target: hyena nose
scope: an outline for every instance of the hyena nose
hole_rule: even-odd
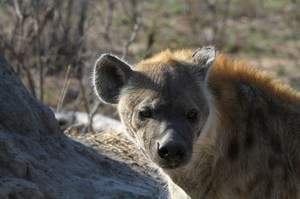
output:
[[[178,161],[183,160],[186,154],[186,148],[182,144],[178,142],[170,141],[171,142],[161,143],[163,144],[158,144],[158,155],[163,159],[169,161]]]

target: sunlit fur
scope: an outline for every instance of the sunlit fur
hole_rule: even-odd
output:
[[[246,62],[230,58],[223,54],[219,54],[212,65],[208,69],[204,79],[199,79],[198,83],[201,93],[201,101],[208,103],[202,105],[209,108],[209,113],[203,118],[200,136],[193,144],[193,150],[192,157],[186,165],[173,169],[161,169],[162,173],[167,176],[171,198],[252,198],[300,198],[300,93],[288,86],[282,84],[266,73],[256,68],[249,66]],[[161,72],[166,67],[175,65],[193,71],[197,76],[197,64],[192,61],[194,50],[182,50],[176,51],[166,50],[148,59],[142,61],[135,65],[132,69],[146,76],[153,75],[163,79]],[[135,105],[151,94],[151,90],[136,89],[129,81],[121,91],[118,104],[121,119],[127,130],[143,152],[147,155],[147,149],[144,144],[150,137],[146,135],[142,136],[135,134],[137,127],[132,118]],[[197,89],[191,88],[187,92],[196,92]],[[173,72],[178,72],[176,68]],[[186,192],[186,196],[182,190]]]
[[[211,90],[215,87],[222,88],[225,82],[235,83],[240,82],[256,84],[257,85],[269,92],[273,95],[277,96],[279,99],[291,101],[299,103],[300,95],[298,92],[292,89],[287,85],[285,85],[275,79],[267,73],[254,67],[249,66],[245,61],[231,58],[224,54],[219,54],[214,62],[213,66],[212,66],[208,77],[207,78],[210,85],[211,83]],[[191,57],[194,51],[194,49],[172,51],[168,49],[148,59],[142,61],[137,64],[138,70],[148,70],[145,68],[153,69],[153,64],[159,63],[163,65],[176,61],[177,62],[192,63]]]
[[[219,54],[206,77],[206,92],[210,107],[210,116],[200,137],[194,148],[194,153],[190,164],[184,167],[165,172],[174,180],[169,183],[175,182],[193,198],[294,198],[300,197],[300,168],[300,159],[299,155],[300,151],[300,96],[298,92],[281,83],[265,72],[253,67],[248,66],[246,62],[238,60],[234,60],[223,54]],[[246,128],[248,128],[246,120],[251,120],[248,112],[239,111],[240,102],[237,96],[236,86],[240,84],[251,85],[257,94],[257,103],[263,103],[256,106],[265,114],[264,121],[256,121],[261,118],[254,118],[252,128],[262,125],[276,127],[271,130],[265,130],[271,141],[258,135],[253,147],[250,152],[243,148]],[[153,59],[161,59],[165,64],[173,60],[190,62],[191,50],[186,51],[179,51],[172,54],[169,50],[160,54]],[[239,150],[237,159],[233,161],[227,155],[232,140],[236,140]],[[265,100],[274,102],[279,108],[279,116],[268,115]],[[261,134],[265,129],[252,129],[252,134]],[[280,142],[281,149],[276,150],[276,142]],[[171,198],[177,198],[176,193]],[[262,146],[267,143],[271,146]],[[278,152],[282,153],[282,155],[275,154]],[[258,95],[262,93],[262,98]],[[278,132],[269,132],[273,130]]]
[[[207,78],[209,87],[212,91],[213,89],[220,90],[225,89],[227,93],[229,88],[238,83],[247,83],[255,85],[259,87],[267,93],[272,96],[286,103],[294,103],[299,105],[300,97],[299,93],[288,86],[281,83],[265,72],[261,71],[256,68],[248,66],[245,61],[237,60],[233,60],[223,54],[220,54],[215,61],[214,65],[211,69],[208,77]],[[219,102],[224,101],[222,98]],[[234,95],[233,92],[229,94]]]

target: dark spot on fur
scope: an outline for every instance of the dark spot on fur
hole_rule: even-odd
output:
[[[267,127],[265,115],[264,111],[260,108],[259,107],[256,111],[255,117],[256,117],[259,123],[259,124],[263,130],[267,130],[268,129]]]
[[[289,192],[289,197],[292,198],[297,198],[298,192],[297,188],[296,188],[295,184],[291,184],[293,185],[290,185]]]
[[[260,174],[259,176],[254,176],[256,177],[252,180],[254,181],[249,182],[249,187],[248,185],[247,193],[251,193],[251,192],[255,191],[255,188],[259,187],[261,183],[262,178],[261,178]]]
[[[276,160],[272,157],[270,157],[268,161],[268,165],[270,170],[273,170],[276,164]]]
[[[246,150],[249,150],[253,148],[255,143],[254,141],[255,137],[254,132],[255,126],[254,126],[256,121],[255,120],[256,117],[255,112],[256,108],[255,103],[257,98],[257,94],[256,92],[251,85],[242,83],[244,84],[238,84],[237,87],[237,92],[240,105],[241,109],[242,112],[246,113],[245,121],[246,129],[244,141],[244,146]]]
[[[257,108],[255,115],[256,120],[257,120],[261,131],[263,136],[267,139],[269,139],[270,128],[269,127],[267,124],[267,120],[264,112],[261,108]]]
[[[254,135],[250,134],[252,133],[247,133],[245,139],[245,145],[244,145],[246,149],[252,149],[254,145]]]
[[[246,103],[244,102],[248,102],[245,104],[249,105],[252,105],[256,101],[257,95],[255,91],[252,87],[251,85],[242,83],[242,84],[237,85],[238,97],[240,100],[242,105]]]
[[[245,149],[251,150],[254,146],[254,131],[253,133],[255,120],[254,110],[250,108],[247,115],[246,122],[246,127],[245,140],[244,145]]]
[[[289,179],[289,173],[287,169],[285,167],[283,175],[283,181],[288,181]]]
[[[243,193],[240,187],[237,186],[235,189],[236,194],[240,197],[241,197]]]
[[[269,102],[268,100],[267,109],[268,113],[271,115],[275,116],[279,114],[280,114],[279,106],[274,102],[270,100]]]
[[[230,144],[228,150],[228,154],[230,159],[232,160],[236,160],[238,158],[239,152],[239,145],[237,141],[238,140],[233,140]]]
[[[277,153],[281,153],[282,151],[281,143],[279,139],[274,137],[272,137],[270,143],[271,141],[271,146],[273,150]]]
[[[273,186],[272,180],[270,180],[272,179],[268,180],[267,185],[266,183],[265,196],[267,198],[271,198]]]

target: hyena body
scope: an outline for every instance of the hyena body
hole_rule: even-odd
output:
[[[167,50],[149,59],[144,60],[133,67],[113,56],[107,54],[102,56],[95,65],[94,78],[94,85],[97,95],[105,102],[118,105],[119,114],[129,136],[149,159],[157,165],[167,177],[171,198],[300,198],[300,95],[288,87],[278,83],[262,72],[247,66],[244,62],[232,60],[222,54],[216,56],[214,48],[206,47],[196,51],[186,50],[171,52]]]

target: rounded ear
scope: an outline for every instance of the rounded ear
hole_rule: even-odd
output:
[[[196,50],[192,56],[193,60],[193,62],[197,63],[202,65],[202,67],[209,67],[214,61],[216,57],[216,51],[214,47],[212,46],[205,46],[207,47],[200,48]]]
[[[196,50],[192,56],[193,62],[199,65],[199,72],[198,70],[199,77],[201,80],[205,80],[208,70],[209,72],[209,67],[211,66],[214,61],[216,57],[216,51],[214,47],[212,46],[205,46],[207,47],[200,48]]]
[[[100,99],[107,103],[116,104],[118,103],[119,95],[121,90],[127,83],[129,79],[133,72],[128,64],[116,57],[112,55],[108,54],[103,54],[97,61],[94,67],[93,76],[93,84],[95,92]]]

